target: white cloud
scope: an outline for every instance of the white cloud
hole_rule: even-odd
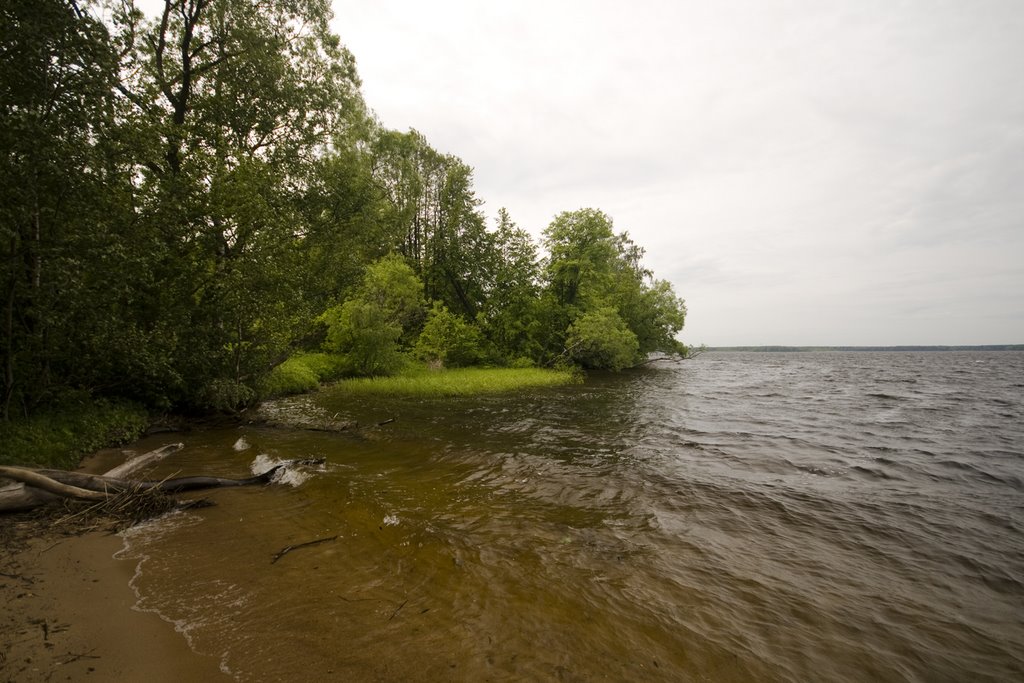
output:
[[[390,128],[421,130],[435,148],[458,155],[476,169],[476,187],[491,216],[504,205],[519,224],[538,234],[557,212],[588,206],[601,208],[648,250],[647,264],[674,284],[691,308],[684,340],[714,344],[1010,343],[1024,341],[1024,199],[1017,186],[1024,175],[1024,89],[1019,87],[1019,65],[1024,63],[1024,5],[1012,0],[963,3],[834,1],[774,2],[591,2],[556,0],[509,3],[334,0],[335,28],[358,60],[368,102]]]

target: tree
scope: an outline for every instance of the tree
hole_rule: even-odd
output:
[[[587,339],[616,340],[614,354],[607,344],[580,343],[587,357],[573,356],[589,367],[622,367],[626,347],[636,343],[633,364],[653,352],[685,355],[686,349],[674,336],[682,329],[685,319],[685,304],[674,293],[669,282],[654,279],[652,273],[642,265],[643,250],[630,239],[628,233],[616,233],[609,216],[593,208],[559,214],[544,233],[544,243],[549,255],[545,265],[545,289],[542,308],[547,333],[545,344],[550,354],[558,353],[560,348],[569,349]],[[620,335],[620,325],[630,333],[631,341]]]
[[[339,294],[357,285],[366,266],[387,254],[400,243],[394,225],[384,218],[388,206],[382,189],[373,176],[374,159],[370,144],[377,131],[369,118],[336,136],[330,152],[316,162],[303,195],[300,220],[306,230],[297,246],[301,253],[303,282],[302,286],[313,310],[323,310],[336,300]]]
[[[97,273],[97,267],[123,267],[133,255],[118,243],[127,221],[121,199],[130,185],[118,162],[116,108],[111,94],[117,77],[116,60],[106,28],[71,2],[56,0],[11,0],[0,7],[0,196],[0,286],[3,313],[0,324],[0,354],[3,378],[0,387],[0,412],[6,420],[17,403],[25,414],[60,395],[69,377],[88,383],[95,379],[90,370],[98,364],[88,340],[103,327],[118,327],[114,317],[122,289]]]
[[[558,304],[566,309],[571,318],[578,312],[601,304],[614,287],[614,271],[620,254],[611,219],[603,212],[593,209],[582,209],[577,211],[560,213],[544,232],[544,245],[548,252],[546,267],[547,284]]]
[[[613,308],[609,307],[602,307],[584,314],[577,318],[568,329],[566,346],[571,358],[585,368],[602,369],[617,371],[635,364],[638,360],[639,344],[637,338]]]
[[[539,358],[541,350],[537,338],[539,334],[538,299],[540,292],[540,273],[536,246],[528,233],[517,226],[503,207],[498,213],[498,223],[492,237],[494,248],[493,273],[482,309],[478,315],[478,320],[489,341],[507,358]]]
[[[319,319],[327,325],[326,350],[345,355],[350,369],[354,374],[371,376],[391,374],[401,366],[401,342],[414,339],[423,315],[423,287],[413,271],[400,256],[392,254],[379,260],[367,269],[360,286],[352,298],[324,312]]]
[[[441,303],[435,301],[428,314],[426,322],[415,346],[415,353],[420,359],[443,366],[459,367],[477,364],[483,358],[482,335],[477,327],[451,312]]]
[[[399,237],[397,246],[423,282],[426,298],[442,300],[450,309],[459,311],[468,318],[473,319],[483,306],[493,270],[493,245],[479,209],[482,202],[476,197],[472,185],[472,169],[456,157],[439,153],[431,147],[420,133],[414,130],[406,134],[383,130],[374,144],[374,176],[383,190],[386,208],[383,214],[393,227],[391,231]]]
[[[312,252],[322,256],[337,246],[326,246],[313,230],[333,224],[309,221],[307,189],[316,184],[331,143],[349,127],[362,124],[366,116],[352,57],[329,31],[330,9],[326,0],[250,2],[246,0],[164,0],[155,20],[149,21],[129,3],[113,13],[124,76],[116,89],[131,108],[130,119],[137,141],[137,195],[133,200],[159,256],[153,266],[164,284],[146,304],[174,327],[176,343],[170,354],[186,386],[208,395],[211,386],[256,385],[261,376],[286,357],[293,342],[304,334],[317,305],[327,300],[322,288],[311,282],[303,258]]]

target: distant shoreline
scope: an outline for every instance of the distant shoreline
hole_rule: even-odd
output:
[[[1008,344],[1006,345],[972,345],[950,346],[937,345],[927,346],[742,346],[720,347],[707,347],[706,351],[713,352],[833,352],[837,351],[846,352],[921,352],[944,351],[1024,351],[1024,344]]]

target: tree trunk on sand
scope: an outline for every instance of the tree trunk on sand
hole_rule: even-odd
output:
[[[0,473],[0,477],[12,479],[14,484],[0,487],[0,512],[7,512],[31,509],[64,497],[83,497],[59,493],[52,488],[42,487],[28,483],[22,478],[14,478]],[[164,446],[127,461],[123,464],[110,470],[103,476],[121,478],[142,467],[156,462],[183,448],[184,444],[178,443]],[[65,481],[69,486],[78,487],[76,483]],[[24,470],[26,468],[3,468],[8,469]]]

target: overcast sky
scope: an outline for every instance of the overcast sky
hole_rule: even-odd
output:
[[[475,186],[490,220],[503,205],[519,225],[537,236],[557,213],[584,207],[602,208],[647,251],[646,264],[687,300],[689,312],[683,341],[713,345],[863,345],[1024,343],[1024,3],[1018,0],[824,1],[598,1],[334,0],[335,30],[357,58],[366,99],[386,127],[420,130],[438,151],[457,155],[475,169]]]

